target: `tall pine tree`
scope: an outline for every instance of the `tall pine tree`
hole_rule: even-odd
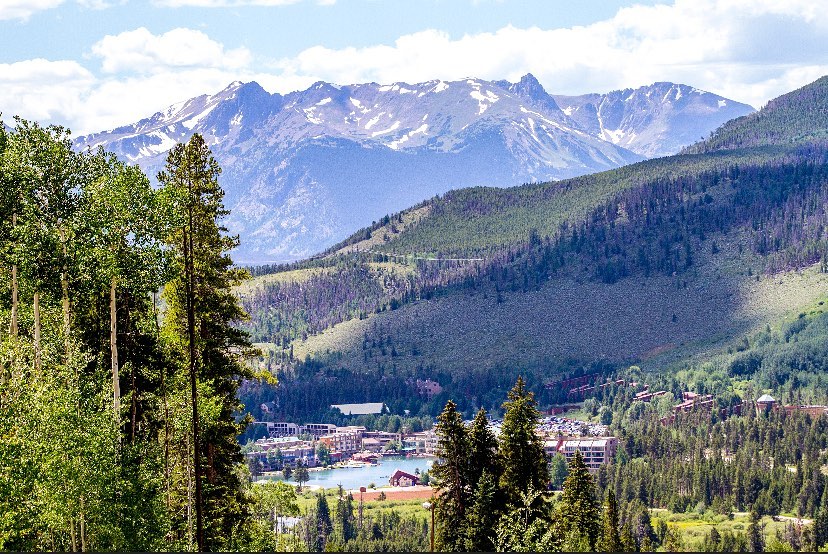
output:
[[[599,536],[599,512],[596,500],[593,480],[579,450],[577,449],[569,466],[569,473],[563,485],[563,492],[557,507],[555,523],[558,538],[568,538],[574,531],[587,538],[590,548],[594,548]]]
[[[596,547],[598,551],[607,552],[620,552],[622,549],[621,539],[619,531],[619,517],[617,504],[615,496],[612,490],[608,490],[601,515],[600,534]]]
[[[435,513],[437,526],[435,537],[439,549],[449,551],[462,551],[465,547],[464,533],[466,512],[469,505],[468,476],[468,454],[469,450],[468,433],[455,403],[449,400],[438,418],[436,433],[438,437],[438,459],[433,465],[430,473],[440,495],[436,502]]]
[[[175,254],[177,275],[165,288],[164,294],[168,307],[165,320],[165,333],[186,364],[182,369],[187,376],[191,411],[191,442],[197,546],[201,551],[227,548],[249,518],[246,502],[236,468],[243,460],[236,438],[243,426],[232,415],[240,408],[237,396],[239,378],[251,375],[248,368],[242,363],[243,356],[250,353],[250,344],[245,333],[232,324],[247,317],[231,290],[247,273],[234,268],[227,252],[238,244],[238,237],[229,237],[220,220],[228,214],[223,205],[224,193],[218,183],[220,169],[200,134],[194,134],[187,144],[178,144],[169,153],[165,169],[158,177],[170,211],[168,217],[174,224],[167,242]]]
[[[531,490],[536,491],[546,491],[548,480],[547,461],[541,438],[536,431],[539,421],[539,414],[533,393],[527,391],[523,380],[520,376],[515,385],[508,393],[507,400],[503,405],[505,412],[500,436],[499,455],[503,465],[500,484],[508,500],[513,503],[518,503],[520,498]]]

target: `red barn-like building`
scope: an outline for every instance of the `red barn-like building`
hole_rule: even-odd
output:
[[[415,475],[410,474],[401,470],[397,469],[392,475],[389,480],[390,485],[396,487],[413,486],[419,484],[419,478]]]

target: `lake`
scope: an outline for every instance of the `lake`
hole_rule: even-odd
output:
[[[379,487],[388,486],[390,476],[398,469],[414,475],[417,468],[420,472],[430,469],[435,458],[410,457],[394,457],[383,457],[378,465],[355,468],[345,468],[318,470],[309,471],[310,480],[305,484],[327,488],[335,488],[340,484],[346,489],[357,489],[362,486],[367,487],[372,483]],[[265,477],[279,482],[282,477]],[[290,483],[296,483],[292,479]]]

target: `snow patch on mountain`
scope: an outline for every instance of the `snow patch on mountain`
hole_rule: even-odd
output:
[[[372,138],[386,134],[390,133],[396,130],[400,127],[400,121],[396,121],[392,126],[384,130],[375,132],[372,133]]]
[[[601,94],[590,94],[579,96],[554,96],[556,101],[565,106],[562,113],[572,119],[577,126],[602,139],[624,147],[646,157],[657,157],[676,153],[683,147],[696,141],[727,121],[754,111],[752,107],[686,85],[661,82],[635,89],[627,89]]]

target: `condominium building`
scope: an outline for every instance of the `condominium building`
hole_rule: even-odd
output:
[[[561,450],[568,462],[572,460],[576,451],[580,451],[586,465],[591,472],[596,472],[601,465],[610,461],[614,456],[617,450],[618,440],[616,437],[604,437],[592,439],[571,439],[563,441],[562,449]]]

